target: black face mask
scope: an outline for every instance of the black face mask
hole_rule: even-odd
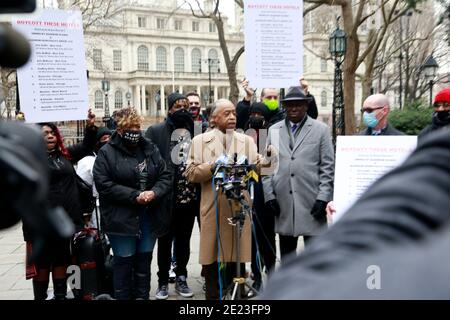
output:
[[[249,118],[249,123],[251,128],[258,129],[259,129],[263,128],[265,123],[265,119],[263,117],[259,117],[251,116]]]
[[[137,146],[138,143],[142,135],[142,134],[140,130],[125,130],[123,133],[122,138],[124,142],[127,146]]]
[[[105,142],[97,142],[96,147],[97,152],[99,150],[105,145],[109,142],[107,141],[103,141]]]
[[[434,111],[432,120],[434,125],[439,126],[444,126],[450,124],[450,111],[438,111],[440,112],[435,112]]]
[[[173,113],[169,114],[170,119],[177,129],[180,128],[184,128],[190,130],[188,131],[193,131],[193,127],[194,125],[191,113],[188,110],[184,109],[180,109]]]

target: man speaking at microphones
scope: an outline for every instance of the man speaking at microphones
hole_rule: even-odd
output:
[[[201,184],[201,191],[200,218],[201,224],[199,262],[203,265],[206,283],[206,299],[216,299],[220,297],[219,284],[218,263],[239,262],[243,263],[251,261],[251,222],[247,216],[244,223],[240,239],[240,257],[237,257],[235,228],[229,224],[229,219],[233,217],[233,212],[226,195],[217,188],[217,184],[223,184],[225,177],[220,175],[220,167],[238,163],[237,159],[245,158],[247,164],[255,164],[258,169],[262,160],[257,151],[257,147],[252,138],[243,134],[236,132],[236,109],[230,100],[220,99],[214,105],[211,118],[215,124],[215,128],[203,134],[196,136],[192,141],[190,152],[188,157],[186,175],[189,181]],[[245,199],[249,200],[248,192],[243,190]]]

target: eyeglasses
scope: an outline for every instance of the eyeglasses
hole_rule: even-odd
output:
[[[275,95],[273,96],[265,96],[264,99],[273,100],[277,100],[278,98],[279,97]]]
[[[436,102],[438,103],[434,103],[433,106],[436,110],[437,109],[441,107],[446,108],[444,109],[450,108],[450,103],[446,102]]]
[[[371,108],[364,108],[364,106],[361,110],[362,114],[364,112],[371,113],[376,110],[384,108],[384,105],[383,107]]]

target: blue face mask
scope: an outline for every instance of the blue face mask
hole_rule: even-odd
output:
[[[363,115],[363,121],[365,125],[369,128],[374,128],[378,125],[379,121],[376,117],[376,116],[375,112],[367,113],[369,112],[364,112]]]

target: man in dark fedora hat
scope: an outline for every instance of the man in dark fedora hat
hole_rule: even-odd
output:
[[[263,177],[264,196],[267,206],[271,208],[275,217],[275,232],[279,233],[280,243],[280,250],[282,262],[287,254],[296,251],[297,247],[298,237],[302,235],[306,245],[312,237],[320,234],[326,226],[326,203],[332,199],[334,172],[334,153],[330,131],[327,125],[308,116],[307,110],[310,99],[302,88],[298,86],[289,89],[284,99],[281,101],[286,111],[286,119],[275,124],[269,129],[267,144],[273,146],[277,151],[278,167],[274,174]]]

